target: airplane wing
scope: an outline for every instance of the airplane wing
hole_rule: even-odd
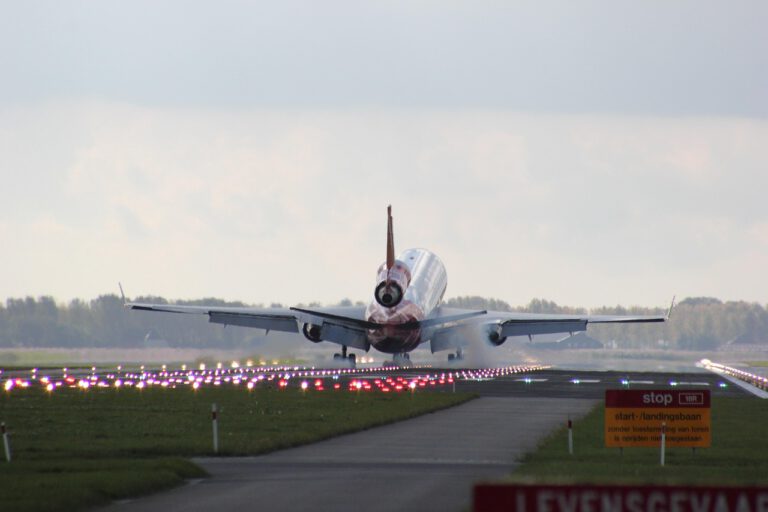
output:
[[[508,312],[488,311],[481,321],[470,324],[463,324],[435,330],[431,337],[431,348],[432,352],[457,348],[466,344],[468,336],[467,332],[468,326],[481,327],[484,336],[487,336],[490,343],[500,345],[508,336],[527,336],[531,338],[536,335],[562,333],[574,333],[587,330],[588,324],[623,323],[655,323],[668,321],[675,299],[666,315],[593,315],[571,314],[543,314]],[[437,315],[453,315],[471,311],[452,308],[441,308]]]
[[[261,328],[269,331],[298,332],[298,328],[295,315],[290,310],[283,308],[259,308],[192,306],[169,304],[159,304],[137,303],[127,302],[124,307],[132,310],[187,314],[207,315],[210,322],[228,325]]]
[[[313,311],[293,308],[265,308],[194,306],[167,304],[157,304],[125,302],[125,307],[132,310],[185,314],[207,315],[211,323],[257,328],[272,331],[300,333],[304,323],[322,326],[324,340],[364,350],[369,350],[369,343],[365,334],[364,319],[365,307],[355,307],[319,308]],[[335,318],[335,321],[327,317]]]
[[[583,331],[587,329],[588,324],[613,323],[650,323],[665,322],[669,316],[656,316],[598,315],[537,314],[502,312],[494,312],[488,315],[495,320],[488,324],[496,324],[500,337],[511,336],[532,335],[559,333],[571,333]]]

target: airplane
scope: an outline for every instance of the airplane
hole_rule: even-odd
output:
[[[341,352],[334,354],[334,360],[355,366],[356,355],[347,351],[351,348],[368,352],[371,348],[394,356],[390,364],[398,366],[410,366],[410,352],[428,342],[432,353],[450,350],[448,361],[462,360],[463,350],[478,333],[493,346],[501,346],[510,336],[527,336],[532,341],[535,335],[582,332],[589,324],[612,323],[641,323],[664,322],[668,319],[674,305],[674,298],[666,316],[629,316],[566,314],[537,314],[451,308],[441,305],[447,286],[447,271],[438,256],[428,250],[420,248],[408,249],[395,258],[392,211],[390,204],[387,208],[387,231],[386,260],[379,266],[372,300],[368,306],[301,308],[297,307],[283,308],[217,307],[127,302],[120,286],[125,307],[132,310],[207,315],[211,323],[264,329],[267,333],[276,331],[301,334],[313,343],[329,342],[341,345]]]

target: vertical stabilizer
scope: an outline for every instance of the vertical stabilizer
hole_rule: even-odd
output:
[[[387,228],[387,253],[386,262],[387,270],[391,269],[394,265],[395,259],[394,245],[393,234],[393,227],[391,211],[391,204],[387,208],[388,221]]]

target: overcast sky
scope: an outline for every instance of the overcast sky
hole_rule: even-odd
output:
[[[252,303],[370,300],[376,268],[385,257],[386,204],[394,205],[396,250],[421,245],[441,256],[449,272],[448,296],[475,294],[503,299],[516,306],[538,296],[569,305],[664,305],[673,294],[768,302],[768,3],[761,1],[322,2],[98,1],[12,2],[4,6],[0,28],[0,298],[46,294],[62,300],[114,292],[120,279],[129,295],[158,294],[173,298],[218,297]]]

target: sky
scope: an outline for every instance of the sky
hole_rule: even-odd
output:
[[[178,299],[213,297],[261,304],[371,300],[377,266],[385,259],[386,205],[393,205],[396,250],[424,246],[439,255],[448,269],[448,297],[479,294],[522,306],[535,296],[574,306],[666,305],[673,294],[768,303],[768,38],[765,34],[768,4],[762,1],[538,1],[280,2],[106,1],[9,2],[0,23],[0,298],[51,295],[61,301],[116,292],[120,280],[129,296],[153,294]]]

